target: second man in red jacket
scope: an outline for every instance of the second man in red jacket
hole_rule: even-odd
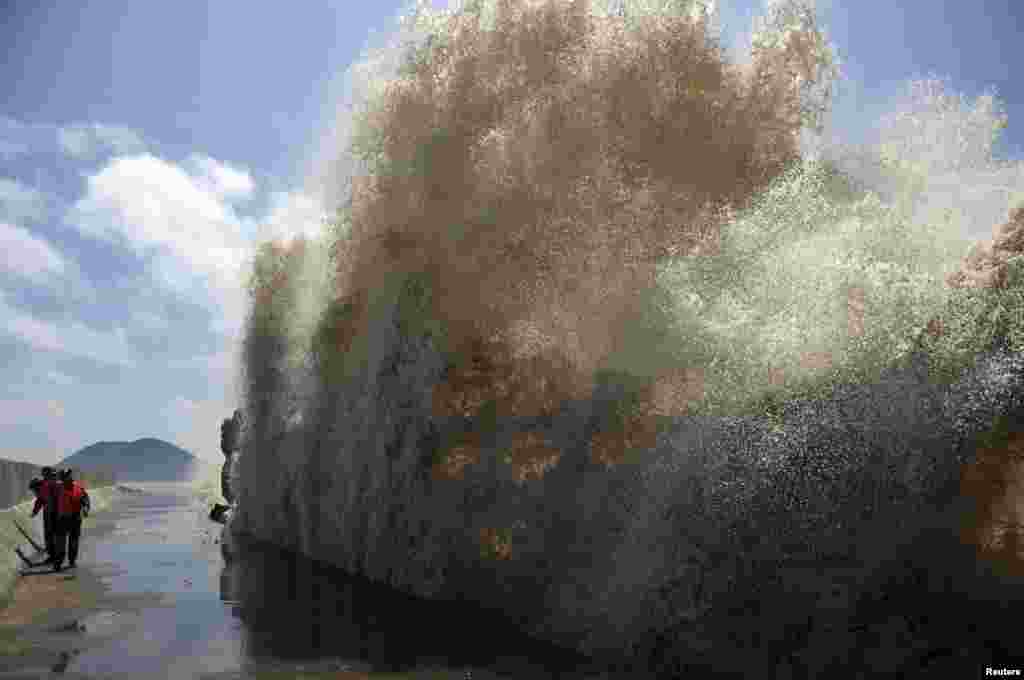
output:
[[[90,500],[85,488],[74,480],[70,468],[61,472],[61,482],[57,496],[57,519],[54,535],[55,550],[53,560],[54,571],[60,572],[66,555],[70,567],[74,569],[77,560],[82,520],[83,516],[87,517],[90,509]]]

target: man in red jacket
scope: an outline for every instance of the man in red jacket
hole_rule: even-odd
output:
[[[55,472],[52,467],[47,466],[42,468],[43,479],[36,492],[36,501],[33,508],[32,517],[36,516],[40,510],[43,510],[44,542],[47,553],[47,561],[52,561],[55,553],[54,540],[55,528],[57,517],[57,490],[60,486]]]
[[[69,566],[74,569],[76,563],[83,516],[87,517],[90,509],[90,501],[87,493],[83,486],[74,480],[71,469],[65,469],[61,474],[61,484],[57,495],[58,501],[58,517],[54,536],[55,548],[53,563],[54,571],[61,571],[66,549]]]

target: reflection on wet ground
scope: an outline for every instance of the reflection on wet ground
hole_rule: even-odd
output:
[[[239,541],[239,560],[223,572],[224,593],[234,612],[244,623],[242,634],[246,657],[254,661],[300,660],[321,657],[339,657],[357,662],[378,672],[399,672],[430,668],[475,669],[477,677],[598,677],[599,669],[580,656],[525,637],[507,620],[467,604],[427,602],[339,572],[333,568],[253,541]]]
[[[99,578],[107,589],[98,611],[72,614],[45,630],[46,645],[54,651],[54,661],[45,669],[22,669],[22,675],[0,675],[9,678],[59,674],[63,677],[204,678],[260,677],[277,670],[292,678],[298,672],[349,671],[364,677],[384,672],[388,677],[481,678],[609,678],[581,656],[525,638],[500,616],[455,604],[426,602],[350,576],[337,569],[252,540],[240,540],[233,545],[235,558],[226,567],[218,544],[221,526],[212,523],[184,486],[145,484],[146,494],[126,495],[91,535],[84,536],[80,568]]]

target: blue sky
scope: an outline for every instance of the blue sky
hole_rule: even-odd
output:
[[[265,226],[291,233],[315,225],[320,210],[303,189],[333,121],[345,69],[393,23],[402,3],[392,0],[364,3],[318,0],[296,3],[208,2],[140,3],[83,1],[72,3],[4,3],[0,18],[0,85],[0,242],[5,253],[0,270],[0,457],[49,464],[94,441],[156,436],[172,441],[209,460],[219,463],[218,424],[238,403],[233,376],[243,306],[240,288],[245,259]],[[1024,149],[1024,86],[1014,81],[1012,64],[1024,64],[1024,12],[1011,0],[881,2],[820,2],[830,35],[842,54],[848,79],[834,120],[846,139],[864,138],[909,78],[932,74],[948,79],[953,89],[971,98],[994,86],[1009,115],[1005,153]],[[719,5],[727,40],[739,44],[759,4],[749,0]]]

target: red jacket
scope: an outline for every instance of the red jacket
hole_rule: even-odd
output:
[[[63,484],[58,493],[58,514],[62,516],[75,514],[79,514],[82,510],[83,506],[87,509],[89,508],[89,498],[83,486],[77,482],[72,482],[71,485]]]
[[[32,513],[33,515],[37,514],[40,510],[48,506],[51,492],[57,487],[58,483],[56,480],[43,480],[40,486],[37,494],[37,498],[34,505]]]

